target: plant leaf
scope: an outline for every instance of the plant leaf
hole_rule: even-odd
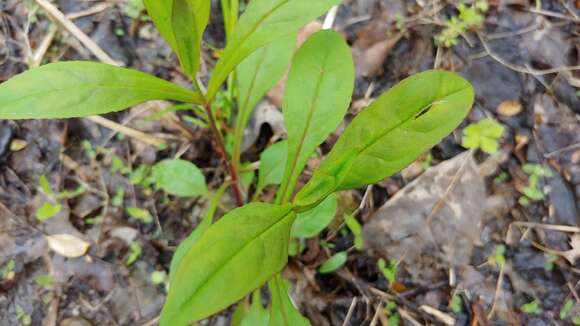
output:
[[[60,255],[70,258],[75,258],[83,256],[87,251],[91,244],[83,240],[69,234],[57,234],[55,235],[49,235],[45,236],[49,247],[54,251]]]
[[[234,70],[238,64],[256,50],[281,37],[295,32],[301,27],[321,15],[332,6],[338,4],[342,0],[252,0],[243,14],[239,19],[230,42],[224,51],[214,70],[209,84],[206,98],[211,101],[221,86],[226,79],[230,72]]]
[[[220,200],[226,189],[230,186],[230,182],[224,182],[211,199],[207,209],[200,223],[190,234],[185,240],[183,240],[176,250],[171,261],[170,268],[170,278],[173,276],[184,256],[195,242],[196,242],[211,225]]]
[[[346,251],[342,251],[335,254],[322,264],[318,269],[319,273],[324,274],[333,272],[343,266],[346,262],[348,257],[348,253]]]
[[[167,41],[171,48],[176,52],[185,73],[194,78],[199,66],[201,45],[204,31],[208,23],[211,5],[211,0],[145,0],[144,3],[147,9],[149,15],[162,35]]]
[[[288,77],[285,90],[283,109],[285,123],[288,133],[288,155],[289,159],[286,164],[284,178],[278,197],[279,202],[286,202],[290,197],[308,158],[339,124],[342,120],[350,103],[354,85],[354,67],[350,49],[340,34],[330,30],[325,30],[313,34],[303,45],[294,58]]]
[[[153,168],[153,176],[157,186],[166,192],[173,195],[183,197],[191,197],[204,195],[208,192],[204,176],[200,169],[194,164],[188,161],[177,159],[167,159],[157,163]]]
[[[149,15],[160,32],[172,49],[176,52],[185,73],[194,78],[199,66],[201,46],[204,31],[208,23],[211,6],[211,0],[145,0],[144,3]]]
[[[257,186],[257,190],[260,190],[269,185],[281,184],[284,172],[284,167],[287,159],[288,143],[284,140],[270,146],[260,154],[259,178]]]
[[[361,250],[364,246],[364,240],[362,234],[362,228],[360,224],[356,218],[349,214],[345,214],[345,223],[353,235],[354,237],[354,246],[357,250]]]
[[[356,188],[377,182],[401,170],[427,149],[433,146],[457,127],[469,112],[474,98],[474,92],[469,82],[451,72],[430,70],[405,79],[377,99],[351,122],[326,158],[303,189],[296,195],[295,202],[298,206],[311,207],[334,191]]]
[[[53,217],[59,213],[62,209],[62,205],[60,204],[54,204],[50,202],[45,202],[42,206],[37,209],[36,214],[36,219],[40,221],[45,221]]]
[[[238,132],[243,132],[253,110],[263,96],[271,89],[287,70],[290,64],[297,35],[293,32],[291,35],[285,36],[257,50],[238,65],[237,72],[238,87],[239,93],[238,101],[240,104],[237,118],[240,120],[236,128],[242,127]]]
[[[41,119],[81,117],[118,111],[149,100],[163,99],[197,103],[201,102],[200,94],[186,89],[166,81],[139,71],[94,62],[71,61],[48,64],[28,71],[16,76],[4,83],[0,84],[0,119]]]
[[[272,298],[272,304],[270,310],[270,315],[269,326],[309,326],[310,322],[304,317],[299,312],[290,299],[288,291],[288,282],[282,278],[280,274],[278,274],[268,283]]]
[[[263,307],[261,301],[261,294],[259,289],[253,293],[252,297],[252,301],[251,305],[242,320],[239,326],[268,326],[269,321],[270,317],[268,310]]]
[[[262,203],[253,203],[231,211],[207,230],[192,246],[184,256],[173,276],[167,300],[161,315],[161,325],[184,326],[213,314],[236,302],[268,280],[286,264],[290,229],[295,217],[290,205],[281,206]]]
[[[333,194],[331,194],[318,205],[310,210],[298,214],[296,220],[293,225],[291,233],[291,236],[297,238],[307,238],[314,237],[328,226],[335,216],[337,209],[337,197]]]

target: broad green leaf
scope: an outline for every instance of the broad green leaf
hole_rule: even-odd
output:
[[[345,223],[353,235],[354,237],[354,246],[357,250],[361,250],[362,249],[364,245],[364,241],[362,235],[362,228],[360,224],[356,218],[349,214],[345,214]]]
[[[173,276],[167,299],[160,318],[161,326],[183,326],[207,317],[229,306],[260,286],[283,268],[287,261],[288,244],[291,226],[295,218],[291,205],[282,206],[262,203],[253,203],[231,211],[210,227],[192,246],[184,256]]]
[[[279,202],[286,202],[292,194],[297,181],[308,159],[319,145],[334,131],[343,118],[350,103],[354,85],[354,68],[350,49],[340,34],[330,30],[324,30],[314,34],[304,43],[294,58],[288,77],[285,90],[283,109],[285,123],[288,134],[288,158],[285,169],[284,179],[277,198]]]
[[[211,225],[213,222],[214,217],[218,204],[226,189],[230,186],[229,182],[223,184],[213,196],[210,201],[207,209],[200,223],[178,247],[172,258],[170,266],[170,277],[172,277],[182,260],[184,256],[189,250],[191,247]]]
[[[316,236],[318,234],[328,226],[335,216],[337,209],[337,199],[335,195],[331,194],[323,201],[315,207],[305,212],[298,214],[291,231],[291,236],[297,238],[308,238]]]
[[[289,286],[287,281],[283,279],[281,275],[277,274],[269,284],[269,288],[271,293],[272,301],[269,324],[271,326],[309,326],[310,322],[304,317],[299,312],[292,302],[289,296]]]
[[[253,0],[249,4],[244,13],[240,18],[232,35],[231,40],[225,49],[213,72],[209,85],[206,98],[212,100],[222,84],[239,63],[256,50],[281,37],[294,33],[302,26],[320,16],[331,7],[341,2],[341,0]]]
[[[322,264],[318,269],[319,273],[324,274],[333,272],[338,269],[342,267],[346,262],[348,257],[348,253],[346,251],[342,251],[335,254]]]
[[[176,51],[185,72],[194,79],[199,68],[201,53],[201,47],[203,34],[209,19],[211,0],[173,0],[172,17],[172,28],[176,43]]]
[[[257,191],[260,190],[269,185],[276,185],[281,184],[284,172],[284,168],[287,158],[288,145],[286,140],[273,144],[261,153],[260,158],[259,178],[257,186]]]
[[[236,146],[240,146],[244,131],[253,110],[266,93],[271,89],[287,70],[291,60],[296,39],[296,33],[283,37],[257,50],[244,60],[237,68],[237,77],[239,94],[238,99],[239,106],[236,124]]]
[[[0,119],[41,119],[81,117],[118,111],[146,101],[162,99],[197,103],[201,102],[200,94],[186,89],[166,81],[139,71],[94,62],[70,61],[48,64],[28,71],[16,76],[0,85]]]
[[[474,92],[469,82],[451,72],[430,70],[405,79],[377,99],[351,122],[326,158],[303,189],[296,195],[295,202],[298,206],[311,207],[331,193],[340,190],[356,188],[377,182],[399,171],[413,161],[422,153],[437,143],[456,128],[467,115],[473,102]]]
[[[177,159],[166,159],[156,164],[153,168],[153,176],[157,186],[166,192],[173,195],[183,197],[188,197],[201,196],[207,194],[207,188],[204,175],[196,165],[188,161]]]

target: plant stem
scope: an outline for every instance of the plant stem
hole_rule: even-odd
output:
[[[216,141],[219,152],[225,162],[227,168],[232,180],[232,184],[231,184],[237,206],[242,206],[244,202],[243,200],[241,191],[239,187],[237,168],[233,165],[228,156],[225,148],[224,141],[222,135],[218,129],[212,112],[210,104],[205,104],[204,108],[208,117],[210,129]]]

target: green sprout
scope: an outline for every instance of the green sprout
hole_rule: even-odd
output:
[[[484,153],[493,154],[499,149],[499,140],[502,136],[504,132],[504,128],[501,124],[490,118],[486,118],[476,123],[471,124],[463,130],[463,139],[462,146],[469,149],[481,149]]]

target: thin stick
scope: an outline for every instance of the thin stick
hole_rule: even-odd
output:
[[[477,33],[478,37],[480,40],[485,50],[490,57],[501,64],[514,71],[537,76],[557,73],[578,70],[580,70],[580,65],[567,67],[561,67],[549,69],[541,70],[529,69],[531,68],[517,66],[506,61],[494,52],[492,51],[482,35],[479,33]]]
[[[38,5],[58,24],[72,34],[92,53],[101,61],[108,64],[119,66],[120,64],[114,60],[83,32],[55,6],[46,0],[35,0]]]
[[[358,301],[357,297],[354,297],[352,301],[342,326],[346,326],[349,324],[350,320],[351,319]]]
[[[495,312],[496,305],[500,295],[503,284],[504,274],[504,269],[505,263],[501,265],[501,266],[495,293],[493,303],[490,311],[487,316],[488,320],[492,318]]]
[[[518,226],[522,226],[532,228],[538,228],[557,231],[573,233],[580,233],[580,227],[570,226],[564,225],[560,225],[546,224],[530,222],[520,222],[516,221],[511,224]]]
[[[163,146],[167,143],[160,139],[143,132],[127,127],[115,122],[100,116],[88,116],[87,119],[112,130],[116,131],[136,139],[148,144],[153,145],[158,147]]]
[[[77,19],[83,17],[94,15],[98,13],[102,12],[114,6],[114,4],[105,2],[106,3],[101,3],[97,4],[94,6],[85,10],[80,11],[72,13],[66,15],[67,18],[72,20]]]

